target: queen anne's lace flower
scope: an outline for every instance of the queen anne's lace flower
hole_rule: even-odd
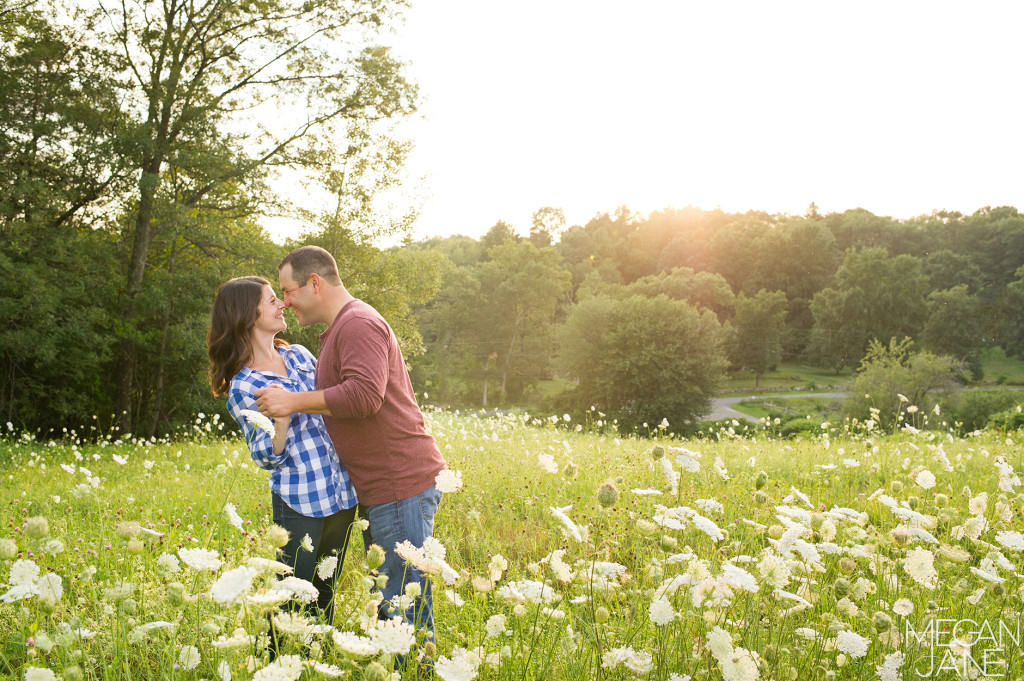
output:
[[[836,639],[836,645],[837,649],[855,659],[866,656],[870,640],[848,630],[838,632]]]
[[[302,674],[305,668],[301,658],[297,655],[284,655],[279,657],[271,664],[257,671],[252,677],[253,681],[297,681]]]
[[[664,597],[658,597],[653,600],[649,608],[649,617],[652,622],[659,626],[664,626],[672,622],[675,616],[675,612],[670,601]]]
[[[258,573],[258,569],[247,566],[241,566],[223,573],[210,587],[210,594],[214,601],[224,604],[233,603],[249,592],[254,578]]]
[[[275,426],[273,420],[257,411],[251,410],[240,410],[239,412],[246,420],[250,424],[268,433],[273,438],[276,434]]]
[[[913,612],[913,603],[909,600],[904,598],[900,598],[893,605],[893,612],[901,616],[905,617]]]
[[[178,557],[189,567],[198,571],[216,571],[221,567],[222,563],[216,551],[198,548],[190,549],[182,548],[178,550]]]
[[[1006,548],[1016,551],[1024,551],[1024,536],[1020,532],[1012,531],[998,531],[995,536],[996,541]]]
[[[904,661],[904,654],[901,652],[895,652],[886,656],[882,665],[876,666],[876,670],[881,680],[882,681],[901,681],[900,669],[903,665]]]
[[[181,649],[178,660],[178,664],[185,670],[191,670],[197,668],[201,661],[201,656],[199,650],[195,646],[187,645]]]
[[[40,568],[34,561],[23,559],[19,559],[12,564],[9,571],[9,584],[12,586],[33,586],[39,577]]]
[[[244,628],[236,628],[230,637],[222,635],[212,642],[213,647],[221,650],[228,651],[251,647],[255,645],[255,636],[248,634]]]
[[[376,626],[368,631],[369,637],[378,647],[383,654],[393,654],[406,655],[415,643],[415,629],[413,625],[398,617],[387,620],[379,621]]]
[[[435,663],[434,671],[444,681],[472,681],[477,675],[481,660],[479,656],[472,652],[461,648],[456,648],[452,653],[452,657],[440,656]]]
[[[576,525],[568,516],[566,512],[571,510],[571,505],[564,507],[550,507],[549,509],[554,516],[562,523],[565,533],[577,542],[586,542],[588,538],[586,528],[582,528]]]
[[[346,631],[336,631],[332,633],[332,638],[336,646],[343,654],[356,658],[366,658],[375,655],[379,652],[379,648],[370,638]]]
[[[930,489],[934,487],[936,483],[936,478],[931,472],[926,469],[919,471],[915,479],[915,480],[918,485],[924,489]]]
[[[938,575],[934,567],[934,556],[931,551],[923,548],[917,548],[909,550],[904,561],[904,566],[907,572],[917,583],[930,589],[934,589],[937,585]]]
[[[319,590],[309,581],[293,576],[289,576],[279,580],[275,585],[273,589],[290,593],[293,599],[297,601],[311,603],[317,600],[319,596]]]
[[[456,492],[462,489],[463,485],[462,475],[460,471],[455,471],[448,469],[442,469],[435,478],[435,485],[438,491],[446,494]]]

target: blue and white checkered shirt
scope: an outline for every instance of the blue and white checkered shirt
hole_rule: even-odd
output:
[[[240,426],[249,445],[252,458],[260,467],[270,470],[270,489],[277,494],[295,511],[308,517],[324,517],[357,505],[356,493],[328,435],[322,416],[303,413],[292,414],[284,451],[280,455],[274,454],[272,439],[268,433],[249,424],[239,411],[245,409],[257,411],[255,391],[269,385],[279,385],[292,392],[315,391],[315,357],[301,344],[278,348],[285,361],[288,377],[273,373],[256,371],[244,366],[230,381],[227,404],[230,414]]]

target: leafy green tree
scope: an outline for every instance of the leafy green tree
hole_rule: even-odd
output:
[[[1003,348],[1008,356],[1024,358],[1024,264],[1017,270],[1015,280],[1008,284],[995,305],[998,321],[995,325],[995,342]]]
[[[115,132],[120,124],[115,78],[106,67],[107,52],[85,45],[80,34],[90,28],[87,21],[59,28],[43,8],[7,8],[0,22],[0,263],[0,409],[5,420],[24,428],[95,427],[92,416],[110,412],[106,375],[117,321],[106,305],[116,293],[111,273],[118,271],[116,239],[108,232],[108,213],[91,208],[98,201],[116,208],[118,192],[128,184],[127,170],[117,162],[120,148]]]
[[[540,249],[551,245],[558,239],[565,227],[564,211],[560,208],[544,207],[537,210],[532,217],[529,239]]]
[[[735,367],[753,371],[755,376],[755,388],[759,387],[760,378],[780,361],[782,352],[781,340],[785,321],[787,301],[784,293],[780,291],[769,292],[763,289],[753,296],[748,297],[742,293],[736,298],[735,317],[732,323],[732,332],[728,345],[730,359]]]
[[[508,242],[516,242],[520,240],[513,226],[502,220],[498,220],[480,239],[480,243],[485,259],[489,256],[489,252],[494,248],[502,245]]]
[[[946,247],[955,253],[966,254],[982,273],[983,281],[979,296],[984,304],[994,304],[1007,286],[1014,281],[1016,271],[1024,262],[1024,218],[1015,207],[986,207],[965,218],[949,228],[949,236]]]
[[[760,242],[772,232],[773,228],[769,216],[761,214],[750,214],[730,223],[713,234],[709,243],[709,256],[708,269],[724,277],[734,292],[756,292],[754,277],[759,256]]]
[[[447,404],[475,404],[479,393],[477,387],[480,371],[477,352],[479,345],[486,337],[486,329],[480,322],[480,311],[485,305],[480,289],[480,282],[470,265],[459,266],[441,252],[441,258],[437,267],[441,282],[438,292],[427,301],[418,306],[415,311],[426,352],[409,358],[413,385],[429,393],[433,402]]]
[[[788,310],[782,342],[784,356],[795,359],[804,352],[809,341],[815,318],[810,310],[810,302],[815,295],[831,283],[842,258],[832,234],[825,226],[824,220],[815,218],[791,220],[762,235],[757,241],[755,250],[757,255],[751,282],[757,288],[785,291],[788,301]]]
[[[815,295],[810,304],[815,321],[808,353],[820,365],[839,369],[856,364],[863,355],[870,341],[876,339],[886,342],[891,338],[914,337],[919,335],[927,318],[926,296],[928,292],[928,282],[918,258],[908,255],[890,256],[883,248],[865,248],[861,250],[849,250],[835,277],[835,284]]]
[[[844,402],[844,410],[848,416],[866,420],[873,417],[882,428],[888,429],[906,422],[921,424],[925,414],[932,410],[939,396],[945,401],[955,402],[960,390],[960,384],[956,377],[964,369],[956,360],[926,351],[914,352],[912,342],[908,337],[901,340],[891,339],[886,345],[873,339],[850,386],[850,395]]]
[[[644,423],[653,428],[666,418],[672,426],[681,429],[687,423],[695,422],[710,411],[710,401],[721,382],[727,365],[720,325],[711,311],[700,311],[686,303],[661,295],[654,298],[635,296],[620,300],[599,296],[584,301],[573,307],[560,334],[560,368],[578,384],[570,398],[579,412],[595,406],[617,420],[625,431],[642,428]]]
[[[668,272],[645,277],[624,288],[624,295],[642,295],[646,297],[655,297],[661,293],[677,300],[683,300],[699,308],[711,310],[721,322],[731,319],[734,313],[736,297],[726,281],[720,274],[709,272],[695,272],[689,268],[681,267]]]
[[[509,242],[489,249],[490,260],[480,265],[476,271],[484,305],[477,310],[478,319],[486,326],[486,335],[478,347],[477,354],[484,368],[484,396],[488,389],[488,373],[492,360],[500,377],[500,400],[505,401],[513,376],[521,386],[532,384],[548,373],[548,359],[552,354],[551,329],[558,306],[569,289],[571,276],[561,268],[561,258],[554,247],[537,248],[531,241]]]
[[[960,285],[966,286],[969,294],[975,295],[980,292],[983,285],[983,276],[981,271],[968,255],[953,252],[947,249],[943,249],[929,253],[925,258],[923,265],[925,274],[929,277],[930,288],[935,291],[951,289]]]
[[[127,247],[120,312],[127,333],[122,334],[117,361],[117,412],[129,426],[135,423],[136,391],[141,383],[136,373],[142,337],[141,303],[147,289],[146,272],[154,241],[173,224],[167,220],[181,214],[161,206],[175,203],[185,211],[252,214],[268,201],[265,180],[270,168],[285,167],[322,169],[339,157],[360,157],[375,125],[411,111],[414,89],[405,81],[400,64],[371,41],[389,24],[394,8],[374,0],[244,0],[227,4],[166,3],[159,7],[150,0],[129,0],[119,4],[100,4],[108,30],[92,34],[90,43],[118,46],[118,58],[111,68],[127,76],[117,94],[136,109],[137,122],[131,132],[135,152],[128,157],[138,179],[122,237]],[[279,105],[293,110],[277,113]]]
[[[967,284],[961,284],[950,289],[933,291],[928,295],[927,306],[929,315],[921,336],[922,347],[938,355],[950,356],[963,364],[971,373],[974,380],[980,380],[984,374],[978,353],[985,345],[983,317],[979,300],[969,293]]]

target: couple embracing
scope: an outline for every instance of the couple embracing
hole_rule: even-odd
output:
[[[266,278],[250,276],[233,279],[220,286],[215,299],[208,342],[213,393],[228,396],[228,409],[245,433],[254,462],[269,470],[274,522],[288,530],[291,539],[283,549],[283,560],[294,567],[296,576],[312,582],[320,592],[317,604],[331,622],[334,581],[340,575],[350,529],[358,512],[368,522],[363,545],[377,544],[386,551],[380,574],[386,577],[378,613],[383,620],[397,614],[431,635],[434,629],[430,583],[396,554],[394,545],[407,541],[420,548],[432,534],[434,515],[442,495],[433,482],[446,465],[434,439],[426,430],[394,332],[377,311],[345,290],[330,252],[315,246],[304,246],[288,254],[279,266],[280,300]],[[282,310],[291,306],[301,327],[324,322],[319,361],[304,347],[275,338],[286,326]],[[393,613],[390,602],[414,581],[420,585],[417,601],[404,612]],[[258,410],[275,421],[274,435],[257,429],[242,416],[242,410]],[[323,579],[315,572],[318,561],[333,554],[339,556],[333,579]]]

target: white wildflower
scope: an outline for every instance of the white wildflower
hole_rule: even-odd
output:
[[[848,630],[838,632],[836,639],[836,645],[837,649],[855,659],[866,656],[870,640]]]
[[[456,492],[462,489],[463,485],[462,475],[461,471],[453,471],[447,468],[441,470],[435,478],[435,485],[438,491],[446,494]]]
[[[249,410],[240,410],[240,415],[244,417],[248,423],[264,431],[269,434],[272,439],[276,434],[275,426],[273,420],[257,411]]]
[[[218,557],[219,554],[215,551],[198,548],[190,549],[182,548],[178,550],[178,557],[189,567],[198,571],[216,571],[221,567],[222,562]]]
[[[649,609],[649,617],[652,622],[659,626],[663,626],[673,621],[675,617],[675,612],[670,601],[664,597],[657,597],[651,603]]]
[[[243,520],[237,512],[236,507],[233,503],[229,502],[224,505],[224,511],[231,525],[242,531],[243,528]]]
[[[258,573],[257,569],[246,566],[241,566],[223,573],[210,587],[210,594],[214,601],[223,604],[234,603],[242,596],[248,593],[252,585],[252,581]]]

